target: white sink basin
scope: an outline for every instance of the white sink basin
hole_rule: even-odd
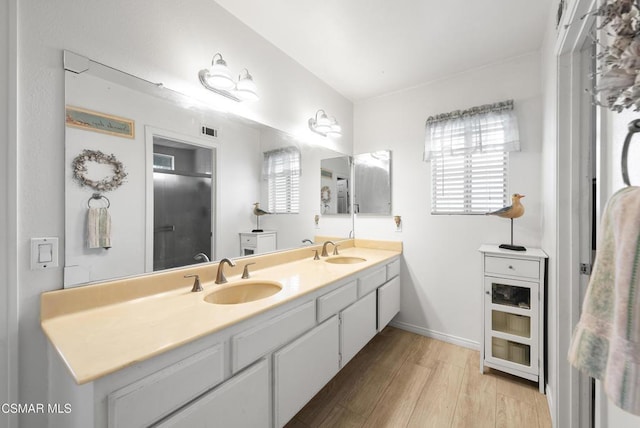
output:
[[[238,304],[250,302],[266,298],[271,296],[282,290],[282,285],[274,281],[242,281],[242,282],[227,286],[211,293],[205,296],[204,300],[209,303],[218,304]]]

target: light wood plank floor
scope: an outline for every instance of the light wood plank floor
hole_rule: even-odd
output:
[[[388,326],[378,335],[287,424],[287,428],[310,427],[393,427],[476,428],[480,427],[517,428],[545,428],[552,426],[545,396],[539,393],[536,384],[489,369],[482,375],[479,371],[479,352],[421,336]]]

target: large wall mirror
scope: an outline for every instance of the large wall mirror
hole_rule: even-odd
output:
[[[391,151],[387,150],[354,155],[354,213],[359,214],[384,215],[391,215]]]
[[[255,204],[267,211],[269,206],[269,191],[264,169],[264,153],[294,149],[300,152],[299,203],[294,213],[260,215],[260,229],[275,234],[275,244],[269,251],[299,247],[316,235],[348,238],[354,229],[349,202],[350,163],[333,163],[332,159],[348,159],[345,154],[307,143],[278,130],[233,115],[212,110],[199,101],[74,54],[65,51],[65,101],[66,107],[65,162],[65,288],[93,282],[135,275],[228,257],[241,257],[241,234],[256,230]],[[345,215],[316,223],[315,217],[324,213],[318,205],[318,190],[327,184],[327,179],[317,172],[330,169],[333,173],[330,209]],[[84,185],[73,175],[78,167],[83,168]],[[103,159],[94,158],[96,153],[102,153]],[[123,165],[118,173],[115,165]]]

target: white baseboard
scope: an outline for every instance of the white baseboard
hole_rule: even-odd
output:
[[[443,333],[408,323],[397,321],[391,321],[389,325],[404,330],[424,336],[432,338],[474,350],[480,350],[480,343],[456,336]]]

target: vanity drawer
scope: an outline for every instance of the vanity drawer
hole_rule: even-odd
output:
[[[539,261],[533,260],[509,259],[511,258],[485,256],[485,273],[490,274],[490,273],[513,276],[523,277],[535,279],[539,279]]]
[[[318,323],[337,313],[357,300],[358,296],[357,287],[357,281],[353,281],[329,293],[322,296],[317,299],[317,317]]]
[[[241,244],[245,246],[257,247],[257,236],[255,235],[241,235]]]
[[[400,273],[400,261],[399,259],[389,263],[386,267],[386,279],[389,280],[399,275]]]
[[[368,294],[379,286],[386,282],[387,275],[386,270],[386,266],[384,266],[358,279],[358,297],[364,296]]]
[[[316,322],[315,301],[310,301],[277,317],[271,319],[266,322],[232,337],[231,341],[232,361],[232,369],[234,373],[253,362],[262,356],[297,337],[314,326]]]
[[[218,345],[193,355],[177,363],[111,393],[107,396],[108,406],[108,428],[136,427],[147,426],[177,409],[223,381],[224,373],[224,358],[223,345]]]

